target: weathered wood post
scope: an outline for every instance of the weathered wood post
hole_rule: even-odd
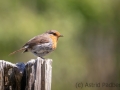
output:
[[[51,90],[52,70],[52,60],[50,59],[44,60],[46,59],[42,59],[38,57],[36,60],[34,59],[31,60],[26,63],[27,64],[21,63],[13,64],[9,62],[2,60],[0,60],[0,90]]]

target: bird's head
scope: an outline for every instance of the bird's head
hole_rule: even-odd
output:
[[[61,35],[58,31],[54,30],[48,30],[50,31],[45,32],[55,37],[60,38],[58,37],[63,37],[63,35]]]

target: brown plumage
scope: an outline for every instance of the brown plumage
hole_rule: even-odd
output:
[[[30,51],[31,52],[37,56],[42,57],[54,50],[57,46],[57,42],[59,37],[63,37],[62,36],[58,31],[54,30],[50,30],[40,35],[36,36],[31,39],[21,48],[20,49],[9,54],[10,55],[14,54],[21,51],[26,52]]]
[[[13,52],[8,55],[12,55],[18,52],[25,50],[25,48],[20,48],[20,49]]]

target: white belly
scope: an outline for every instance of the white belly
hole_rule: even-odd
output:
[[[52,46],[52,44],[48,43],[44,43],[46,44],[42,44],[34,46],[31,52],[37,56],[42,57],[48,54],[52,51],[53,51]]]

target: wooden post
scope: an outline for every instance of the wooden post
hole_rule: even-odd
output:
[[[46,59],[41,59],[39,56],[36,60],[34,59],[31,60],[26,63],[27,64],[21,63],[13,64],[9,62],[2,60],[0,60],[0,90],[51,90],[51,86],[52,70],[52,60],[50,59],[44,60]]]

